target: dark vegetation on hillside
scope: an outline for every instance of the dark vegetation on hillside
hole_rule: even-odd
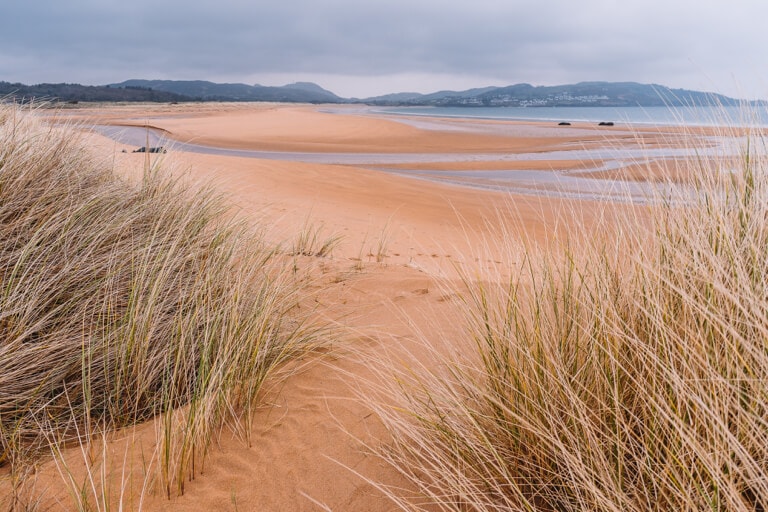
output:
[[[168,91],[160,91],[142,87],[127,87],[119,88],[107,86],[86,86],[78,84],[48,84],[26,85],[18,83],[0,82],[0,98],[7,98],[24,103],[42,101],[55,102],[160,102],[190,101],[194,99]]]
[[[49,84],[27,85],[16,83],[0,82],[0,98],[8,98],[18,102],[40,101],[72,103],[79,102],[157,102],[214,101],[314,103],[359,103],[387,106],[504,106],[508,107],[581,106],[623,107],[628,106],[740,106],[744,101],[713,93],[669,88],[661,85],[630,82],[591,82],[554,86],[535,86],[528,84],[518,84],[502,87],[489,87],[458,91],[441,91],[428,94],[402,92],[363,99],[341,97],[313,83],[300,82],[277,87],[234,83],[217,83],[205,81],[147,80],[128,80],[120,83],[101,86],[85,86],[77,84]]]

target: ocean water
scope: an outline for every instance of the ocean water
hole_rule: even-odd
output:
[[[739,126],[768,127],[768,106],[746,106],[744,107],[513,107],[375,107],[370,110],[374,112],[396,115],[423,116],[474,119],[509,120],[584,123],[612,122],[619,124],[661,126],[679,125],[696,126]]]

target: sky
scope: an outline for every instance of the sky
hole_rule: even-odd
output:
[[[0,81],[30,84],[62,82],[101,85],[132,79],[204,80],[280,86],[297,81],[311,81],[343,97],[362,98],[397,92],[430,92],[516,84],[555,85],[588,81],[631,81],[713,92],[741,98],[768,98],[768,29],[768,2],[762,0],[419,0],[55,0],[4,0],[0,10]]]

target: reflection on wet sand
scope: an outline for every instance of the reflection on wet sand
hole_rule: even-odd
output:
[[[643,202],[660,192],[666,195],[670,186],[643,182],[633,182],[594,178],[594,173],[620,169],[639,162],[648,162],[694,156],[694,149],[682,147],[607,147],[553,150],[527,153],[523,152],[495,153],[379,153],[287,152],[222,148],[169,139],[163,131],[145,127],[97,125],[92,129],[123,144],[142,146],[160,146],[177,151],[226,156],[353,166],[425,180],[465,187],[527,194],[580,199]],[[424,164],[454,162],[485,162],[516,162],[515,169],[492,169],[456,170],[426,169]],[[710,148],[696,148],[695,153],[701,156],[703,152],[722,154],[725,143],[712,138]],[[520,169],[520,162],[549,162],[551,169]],[[583,161],[587,167],[559,169],[558,162]],[[418,169],[408,169],[402,164],[421,164]]]

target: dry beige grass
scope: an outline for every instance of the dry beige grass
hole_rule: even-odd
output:
[[[387,491],[402,509],[584,511],[765,510],[768,502],[768,196],[763,138],[748,137],[735,158],[705,157],[687,164],[686,175],[697,175],[696,186],[657,198],[649,219],[645,208],[621,221],[622,237],[586,236],[577,226],[558,249],[529,249],[512,279],[468,279],[464,299],[469,323],[467,353],[450,359],[442,355],[443,367],[382,368],[380,374],[391,379],[376,410],[395,440],[379,454],[420,489],[418,496],[404,496],[398,488]]]
[[[46,126],[16,106],[0,105],[0,463],[12,487],[3,507],[32,507],[37,497],[24,494],[40,456],[57,452],[66,442],[86,442],[94,432],[104,432],[163,415],[159,458],[162,486],[167,496],[183,492],[184,482],[202,464],[213,433],[227,420],[248,425],[265,381],[284,362],[312,348],[316,340],[301,319],[291,313],[300,287],[290,261],[282,261],[249,230],[231,220],[224,202],[209,190],[192,188],[164,176],[161,166],[146,167],[141,183],[131,184],[117,178],[104,163],[95,159],[73,129]],[[73,507],[86,509],[101,501],[98,488],[75,494]]]

